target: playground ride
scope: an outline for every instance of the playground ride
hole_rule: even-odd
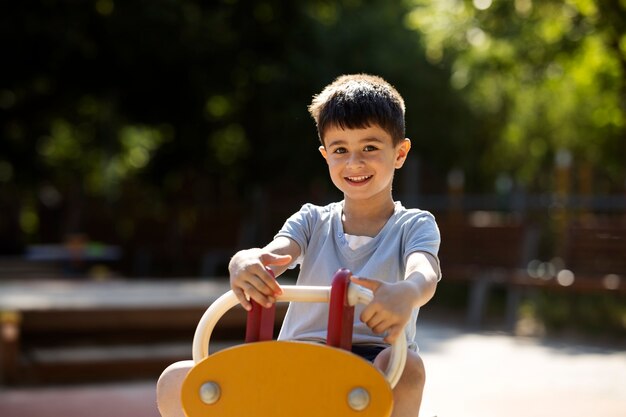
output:
[[[277,297],[277,301],[304,302],[329,302],[329,315],[327,345],[304,342],[272,341],[275,306],[264,308],[254,302],[252,310],[248,314],[246,330],[246,343],[209,355],[209,340],[216,323],[225,312],[239,303],[231,290],[215,301],[202,316],[194,335],[192,356],[194,364],[182,384],[181,396],[183,411],[187,417],[213,416],[232,417],[245,415],[274,416],[344,416],[383,417],[391,415],[393,404],[392,390],[402,375],[407,355],[406,339],[400,336],[392,346],[390,360],[384,375],[369,362],[351,353],[354,306],[358,303],[367,304],[374,298],[371,291],[350,282],[351,272],[342,268],[335,274],[331,287],[299,286],[282,286],[283,294]]]

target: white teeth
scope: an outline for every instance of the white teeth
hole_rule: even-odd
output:
[[[348,177],[349,180],[355,182],[361,182],[366,180],[370,178],[372,176],[361,176],[357,177]]]

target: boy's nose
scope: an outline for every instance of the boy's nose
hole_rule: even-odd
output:
[[[359,166],[363,165],[364,162],[361,153],[357,152],[353,152],[350,156],[347,161],[347,166]]]

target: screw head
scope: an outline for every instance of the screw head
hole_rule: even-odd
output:
[[[348,403],[351,408],[356,411],[361,411],[368,407],[370,400],[370,396],[367,390],[361,387],[357,387],[352,389],[348,395]]]
[[[220,387],[217,383],[212,381],[208,381],[201,385],[199,390],[199,394],[201,399],[204,403],[208,405],[216,403],[219,399],[221,395],[221,391]]]

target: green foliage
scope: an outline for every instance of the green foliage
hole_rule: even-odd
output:
[[[171,208],[174,201],[182,205],[219,205],[230,199],[243,200],[258,186],[289,190],[289,195],[307,195],[310,187],[332,188],[319,153],[315,127],[306,109],[312,95],[342,72],[372,72],[382,75],[402,90],[408,104],[407,126],[415,151],[445,174],[449,154],[464,137],[464,126],[448,123],[449,118],[467,122],[462,104],[447,84],[447,69],[434,67],[425,60],[418,36],[403,25],[406,8],[400,3],[377,0],[251,1],[226,0],[213,2],[157,0],[96,1],[42,0],[35,3],[4,3],[0,12],[0,45],[5,57],[0,85],[0,184],[17,184],[28,236],[36,239],[38,206],[52,200],[57,206],[81,213],[85,199],[100,199],[114,211],[136,203],[136,188],[148,190],[151,201],[146,210],[163,205]],[[81,229],[95,213],[73,215],[75,224],[64,228]],[[37,196],[42,186],[59,194],[59,198],[43,200]],[[119,230],[132,230],[127,219]]]
[[[395,84],[407,102],[407,135],[413,140],[412,158],[419,158],[430,179],[419,189],[440,194],[446,191],[446,174],[455,167],[463,169],[468,191],[492,191],[495,179],[509,176],[542,191],[547,187],[541,182],[559,150],[568,148],[577,163],[590,163],[613,190],[623,186],[624,164],[626,37],[624,27],[624,2],[616,0],[473,0],[410,0],[395,3],[384,0],[300,1],[95,0],[79,2],[68,0],[41,0],[37,2],[4,2],[0,10],[0,48],[4,55],[0,89],[0,201],[7,202],[23,231],[36,240],[41,208],[74,212],[60,234],[100,220],[82,212],[86,198],[102,202],[122,224],[112,228],[130,237],[132,220],[123,208],[137,205],[138,189],[151,201],[140,205],[144,211],[158,210],[160,218],[167,217],[177,203],[187,211],[248,199],[259,186],[306,199],[314,189],[320,196],[332,189],[318,151],[315,127],[307,112],[310,97],[339,74],[351,72],[375,72]],[[56,198],[41,198],[43,190]]]
[[[449,62],[452,68],[451,85],[461,93],[476,116],[491,127],[487,132],[489,136],[481,168],[487,172],[511,172],[520,182],[545,192],[542,172],[553,166],[555,153],[564,148],[573,153],[576,164],[593,164],[601,176],[607,176],[618,189],[623,187],[626,128],[626,58],[623,45],[626,34],[626,5],[618,0],[571,0],[567,1],[499,0],[415,0],[406,23],[422,35],[428,59],[434,64]]]

